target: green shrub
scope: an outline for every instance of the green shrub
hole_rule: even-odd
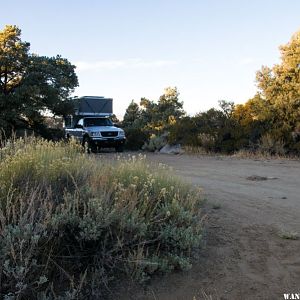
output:
[[[138,128],[124,128],[126,135],[126,141],[125,145],[126,149],[133,150],[141,150],[144,144],[148,139],[149,138],[147,133],[145,133],[142,129]]]
[[[54,298],[69,299],[103,296],[103,288],[113,279],[122,276],[130,276],[138,280],[144,280],[153,274],[167,272],[174,269],[184,269],[189,268],[192,249],[198,248],[201,240],[202,226],[200,219],[200,207],[201,203],[199,191],[169,174],[169,169],[161,165],[157,166],[149,165],[143,156],[116,159],[108,163],[96,157],[86,156],[76,144],[65,144],[33,140],[29,143],[19,141],[7,145],[1,150],[0,173],[0,198],[1,202],[0,211],[0,296],[10,299],[33,299],[37,298],[50,299]]]

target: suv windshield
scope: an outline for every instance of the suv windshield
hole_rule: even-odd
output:
[[[113,126],[113,124],[111,120],[107,118],[87,118],[85,119],[84,120],[84,125],[85,127],[100,126]]]

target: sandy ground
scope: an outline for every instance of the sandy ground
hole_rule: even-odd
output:
[[[203,246],[191,270],[172,274],[154,279],[145,287],[138,286],[125,288],[121,294],[114,296],[120,299],[185,299],[284,299],[283,293],[300,293],[300,241],[282,238],[282,232],[289,235],[296,233],[300,234],[300,162],[283,160],[261,160],[200,156],[151,154],[147,157],[151,161],[164,163],[174,168],[175,173],[196,185],[201,186],[204,190],[204,196],[207,200],[204,209],[208,216],[206,235]]]

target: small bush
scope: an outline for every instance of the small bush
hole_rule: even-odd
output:
[[[208,152],[212,151],[214,149],[215,145],[215,139],[212,135],[204,133],[199,133],[198,138],[198,139],[200,142],[200,144],[204,150],[205,149]]]
[[[299,234],[297,232],[291,231],[281,231],[279,234],[279,235],[282,239],[293,240],[298,240],[299,238]]]
[[[125,145],[126,149],[133,150],[141,150],[146,140],[147,142],[148,138],[148,134],[143,131],[139,128],[125,128],[126,137],[126,141]]]
[[[284,141],[281,139],[276,139],[275,137],[268,133],[265,133],[261,138],[259,146],[259,150],[264,153],[268,153],[272,155],[284,155],[286,152],[284,147],[285,145]]]
[[[0,172],[0,292],[0,297],[8,299],[70,299],[103,296],[103,290],[111,280],[126,275],[141,281],[156,273],[163,273],[175,269],[185,269],[191,266],[190,258],[192,250],[200,245],[202,229],[200,217],[200,207],[201,203],[199,191],[170,175],[167,167],[149,165],[142,156],[116,160],[110,163],[85,155],[76,144],[55,143],[33,140],[29,143],[19,140],[1,149]]]
[[[157,135],[153,134],[147,143],[146,141],[142,148],[144,150],[152,152],[158,151],[162,148],[167,144],[167,139],[168,135],[167,133],[163,133],[165,134]]]

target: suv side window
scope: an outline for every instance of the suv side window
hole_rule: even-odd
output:
[[[84,119],[80,119],[77,124],[83,126],[83,123]]]

